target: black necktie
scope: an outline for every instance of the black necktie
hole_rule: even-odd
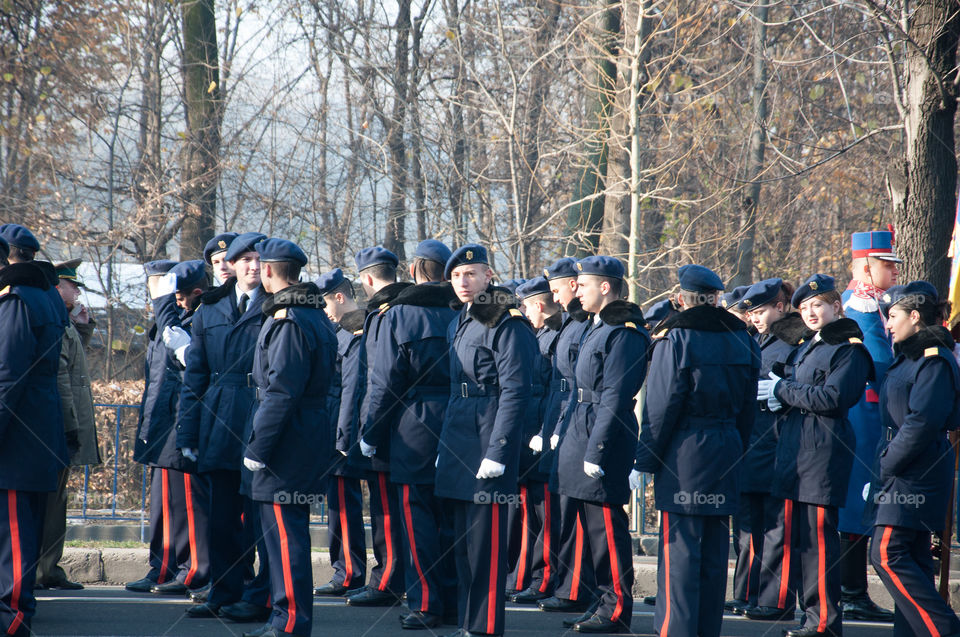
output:
[[[242,316],[246,311],[249,297],[246,293],[242,293],[239,300],[238,307],[239,314]]]

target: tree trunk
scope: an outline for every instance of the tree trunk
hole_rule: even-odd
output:
[[[411,23],[411,0],[400,0],[395,26],[396,30],[394,70],[393,76],[394,102],[387,135],[387,142],[391,157],[391,179],[392,183],[383,246],[397,255],[401,260],[405,259],[404,241],[405,203],[405,194],[407,183],[406,145],[404,139],[407,99],[407,88],[409,69],[409,43]]]
[[[182,0],[181,6],[183,26],[183,72],[187,128],[182,163],[182,197],[186,215],[181,234],[180,259],[199,259],[206,241],[213,237],[217,187],[219,178],[220,131],[222,111],[222,88],[219,81],[219,65],[216,27],[213,0]]]
[[[917,3],[909,21],[908,34],[918,47],[907,45],[905,64],[905,146],[901,182],[899,176],[892,180],[898,187],[890,188],[891,194],[899,194],[899,201],[894,201],[898,253],[904,258],[900,279],[905,282],[916,279],[927,279],[945,296],[949,284],[950,264],[947,254],[956,215],[957,162],[955,153],[954,124],[956,109],[956,55],[960,32],[960,2],[937,0]]]

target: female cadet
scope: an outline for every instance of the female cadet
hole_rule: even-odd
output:
[[[895,601],[894,635],[954,635],[960,633],[960,621],[934,587],[934,569],[930,550],[931,534],[943,530],[953,474],[954,457],[945,432],[960,426],[960,373],[953,355],[954,340],[941,323],[945,317],[945,303],[939,302],[935,287],[924,281],[916,281],[904,286],[895,286],[881,296],[881,307],[888,319],[887,327],[892,336],[897,356],[889,368],[880,392],[880,416],[886,432],[881,438],[868,507],[875,507],[875,524],[871,549],[871,561]]]
[[[758,384],[758,400],[767,400],[769,408],[787,410],[778,423],[780,437],[777,446],[772,494],[792,501],[791,549],[801,566],[802,591],[805,613],[803,625],[787,631],[788,637],[842,634],[839,569],[830,568],[839,560],[838,508],[844,504],[853,458],[855,438],[847,416],[848,409],[858,401],[873,370],[870,354],[862,344],[862,333],[854,320],[843,318],[841,301],[832,277],[816,273],[797,289],[790,301],[799,309],[806,326],[816,333],[789,359],[793,368],[790,378],[781,378],[783,371],[780,365]]]

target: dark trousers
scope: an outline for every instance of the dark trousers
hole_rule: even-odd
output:
[[[30,634],[30,626],[36,610],[36,601],[33,593],[39,549],[38,539],[42,522],[44,493],[0,489],[0,631],[9,636],[24,637]]]
[[[881,579],[895,601],[894,636],[905,637],[916,635],[948,635],[960,633],[960,621],[950,607],[940,596],[934,584],[934,566],[930,550],[931,533],[909,528],[877,525],[874,529],[871,550],[871,561]]]
[[[457,607],[456,589],[457,583],[455,558],[453,552],[453,523],[449,502],[434,495],[434,484],[401,484],[399,489],[403,523],[402,527],[405,559],[405,581],[407,604],[411,611],[419,610],[437,615],[449,613]]]
[[[598,616],[621,624],[629,630],[632,616],[634,574],[632,556],[632,541],[629,530],[628,516],[622,505],[581,501],[580,507],[589,541],[600,603],[595,612]]]
[[[373,550],[376,565],[371,569],[368,584],[371,589],[390,592],[400,596],[404,586],[402,542],[402,518],[400,512],[398,492],[395,484],[389,483],[387,473],[374,471],[372,479],[367,480],[370,494],[370,513]]]
[[[264,534],[262,528],[260,503],[254,501],[248,497],[243,496],[243,546],[245,551],[244,558],[244,585],[242,599],[255,605],[266,607],[270,607],[270,592],[271,588],[269,562]],[[260,563],[259,568],[254,575],[254,553],[259,557]]]
[[[658,589],[654,620],[654,627],[661,637],[683,636],[718,637],[721,631],[727,574],[727,561],[730,533],[727,518],[722,516],[690,515],[664,511],[661,515],[658,562]]]
[[[362,512],[362,491],[360,479],[338,476],[330,476],[328,480],[327,496],[328,514],[328,536],[330,559],[334,573],[331,581],[353,588],[363,584],[366,576],[366,551]]]
[[[209,578],[209,518],[207,509],[209,504],[209,491],[206,479],[202,476],[169,469],[167,473],[169,480],[169,490],[171,498],[171,523],[177,570],[176,578],[189,588],[199,588],[204,586]]]
[[[37,567],[36,582],[42,585],[55,585],[66,581],[67,577],[65,572],[58,564],[62,557],[66,530],[66,517],[67,501],[66,486],[69,474],[69,466],[59,471],[57,491],[42,495],[44,509],[43,522],[40,539],[40,555]]]
[[[577,501],[567,496],[559,494],[560,526],[556,568],[556,589],[554,595],[559,598],[575,601],[579,601],[589,598],[592,603],[596,582],[593,563]]]
[[[795,503],[791,500],[771,500],[765,506],[766,519],[760,571],[761,572],[758,605],[768,607],[774,607],[786,610],[796,608],[796,582],[799,575],[799,564],[792,546],[794,527],[794,511]]]
[[[506,568],[506,514],[504,504],[478,504],[457,500],[453,505],[454,514],[455,550],[458,585],[458,607],[459,627],[472,632],[500,635],[504,632],[504,619]]]
[[[310,550],[309,517],[309,505],[282,504],[258,502],[269,565],[272,612],[269,622],[277,631],[302,636],[310,636],[312,628],[313,584]]]
[[[840,532],[840,547],[841,555],[839,568],[841,572],[841,597],[866,595],[868,590],[867,575],[867,558],[870,536],[851,533]]]
[[[814,627],[820,632],[842,633],[840,604],[840,570],[836,568],[840,555],[840,542],[838,530],[838,509],[794,501],[792,543],[799,565],[801,603],[805,613],[805,626]]]
[[[150,508],[150,545],[149,560],[150,570],[146,577],[161,585],[172,580],[177,576],[176,544],[174,539],[173,512],[171,489],[171,480],[169,470],[158,467],[151,467]]]
[[[771,585],[773,573],[765,573],[762,566],[764,551],[764,539],[767,532],[777,524],[778,508],[782,507],[782,501],[761,493],[741,493],[738,513],[734,518],[734,530],[735,550],[737,557],[733,583],[733,598],[751,605],[759,605],[760,590]]]
[[[508,507],[508,554],[506,590],[522,591],[529,587],[543,593],[552,593],[556,561],[555,544],[559,526],[558,496],[549,492],[546,482],[529,481],[520,487],[520,501]]]
[[[269,586],[269,568],[266,548],[260,552],[260,573],[251,580],[250,570],[254,553],[259,543],[263,548],[259,516],[259,507],[240,493],[241,471],[219,470],[206,473],[209,486],[209,532],[210,578],[212,586],[208,599],[209,604],[219,606],[232,604],[242,599],[266,606],[266,592]],[[255,587],[259,599],[248,599],[245,588]]]

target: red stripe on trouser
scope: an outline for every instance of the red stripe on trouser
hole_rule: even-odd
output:
[[[584,540],[584,532],[582,522],[578,510],[575,535],[575,547],[574,566],[569,600],[577,602],[579,595],[582,556]]]
[[[274,510],[280,541],[282,569],[283,573],[285,593],[287,598],[287,604],[288,618],[285,626],[284,631],[288,633],[292,633],[295,626],[296,618],[296,606],[290,556],[288,539],[282,517],[282,509],[280,504],[274,504]]]
[[[667,511],[661,512],[662,522],[662,526],[664,561],[663,565],[664,569],[665,587],[664,585],[665,606],[664,617],[662,625],[660,629],[660,634],[665,635],[669,635],[669,628],[671,609],[670,560],[670,544],[669,515]]]
[[[23,620],[23,612],[19,610],[19,605],[22,582],[22,555],[21,551],[19,521],[17,511],[17,493],[13,490],[8,490],[8,508],[11,544],[13,585],[10,608],[14,613],[14,617],[6,633],[12,635],[17,632]]]
[[[793,501],[788,499],[784,501],[784,536],[782,548],[782,562],[780,586],[778,602],[778,608],[782,609],[786,608],[790,572],[791,552],[792,521]]]
[[[538,592],[546,592],[550,582],[551,576],[551,562],[550,558],[551,552],[551,521],[550,494],[547,485],[544,483],[544,498],[543,557],[544,565],[541,585]]]
[[[527,487],[522,485],[520,489],[521,523],[521,544],[516,581],[516,590],[522,590],[526,577],[526,568],[528,549],[528,524],[529,524],[527,507],[528,503],[528,494]]]
[[[192,492],[191,487],[191,478],[189,474],[184,473],[184,483],[188,529],[188,535],[191,560],[191,566],[184,581],[184,585],[189,586],[192,582],[198,568],[198,554],[196,540],[196,534]]]
[[[817,573],[818,577],[819,620],[818,631],[823,633],[826,629],[827,619],[826,578],[825,535],[823,526],[824,522],[825,508],[817,506],[818,567]]]
[[[496,616],[498,605],[496,602],[499,587],[497,582],[498,577],[499,543],[499,504],[491,504],[492,509],[490,563],[490,573],[487,606],[487,633],[491,634],[495,633],[496,623]]]
[[[754,546],[752,534],[752,529],[751,533],[749,545],[748,562],[746,578],[746,599],[743,601],[748,601],[750,596],[750,582],[752,566],[754,558]]]
[[[900,579],[893,570],[889,567],[888,550],[888,545],[893,528],[889,526],[885,526],[880,547],[881,559],[881,566],[891,579],[894,584],[899,591],[917,610],[923,622],[933,637],[939,637],[940,634],[928,612],[919,605],[907,590]]]
[[[167,469],[161,469],[162,524],[162,554],[161,571],[158,577],[158,583],[163,584],[166,580],[169,567],[169,555],[172,542],[171,538],[169,497],[169,478]]]
[[[379,583],[378,590],[385,591],[389,583],[393,569],[393,538],[391,526],[391,520],[385,473],[380,472],[378,474],[378,481],[380,489],[380,496],[383,513],[384,527],[386,550],[386,564]]]
[[[345,501],[345,494],[344,477],[336,477],[340,510],[339,514],[340,524],[341,551],[344,555],[345,571],[343,586],[349,586],[352,581],[354,573],[349,536],[348,519]]]
[[[418,575],[421,585],[421,589],[422,601],[420,611],[426,611],[429,607],[429,588],[420,564],[416,547],[412,515],[409,498],[409,485],[403,484],[403,503],[407,532],[408,541],[412,559]]]
[[[604,503],[602,506],[604,519],[605,531],[609,556],[614,592],[617,598],[617,603],[610,619],[615,622],[619,620],[622,612],[623,604],[623,592],[620,579],[620,568],[614,534],[610,505]]]

